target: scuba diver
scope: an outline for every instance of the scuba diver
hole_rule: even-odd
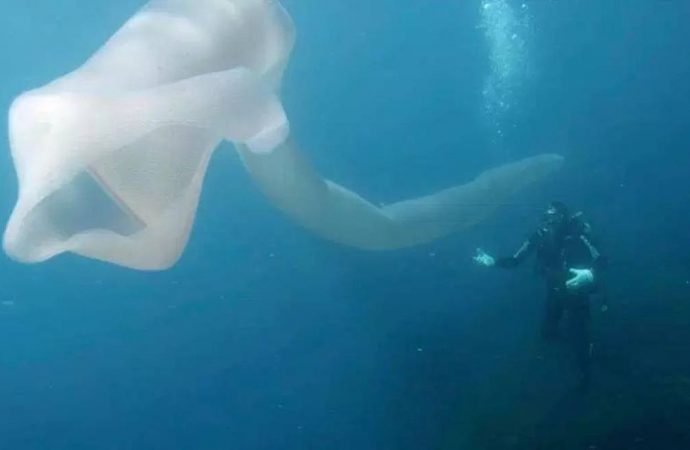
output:
[[[581,212],[571,216],[564,202],[552,202],[548,206],[539,227],[514,255],[502,258],[494,258],[480,249],[473,259],[478,264],[486,267],[513,268],[518,266],[531,254],[536,253],[536,270],[545,279],[547,292],[545,310],[541,332],[542,338],[550,341],[558,338],[560,321],[565,312],[579,372],[578,376],[579,386],[583,390],[588,388],[590,380],[590,361],[592,347],[589,334],[590,296],[601,287],[601,273],[604,263],[604,259],[591,238],[591,227],[584,219]],[[608,309],[605,297],[602,312]]]

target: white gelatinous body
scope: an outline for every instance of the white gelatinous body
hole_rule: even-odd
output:
[[[9,117],[11,149],[19,181],[19,198],[5,232],[3,246],[10,256],[24,262],[40,262],[66,251],[136,269],[153,270],[168,268],[179,258],[186,244],[192,226],[205,172],[213,151],[224,138],[234,142],[248,172],[268,198],[296,222],[327,239],[365,249],[393,249],[427,242],[479,223],[521,189],[559,169],[563,159],[556,155],[541,155],[487,171],[468,184],[379,208],[345,188],[318,176],[289,135],[289,124],[277,93],[295,39],[291,20],[277,0],[154,0],[132,18],[79,69],[39,89],[23,93],[12,105]]]
[[[139,269],[162,269],[176,262],[187,241],[207,165],[212,151],[223,138],[245,143],[256,152],[270,151],[288,136],[288,121],[275,93],[295,39],[291,20],[278,2],[269,0],[156,0],[144,7],[80,68],[39,89],[23,93],[12,105],[9,117],[11,147],[19,181],[19,199],[4,236],[4,246],[9,255],[21,261],[38,262],[67,251]]]

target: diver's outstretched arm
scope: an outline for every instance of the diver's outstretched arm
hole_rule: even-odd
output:
[[[517,192],[559,169],[564,159],[559,155],[544,154],[494,168],[483,173],[469,183],[457,186],[426,196],[378,207],[349,190],[321,177],[306,158],[293,140],[289,140],[269,154],[257,154],[238,144],[237,149],[247,170],[264,194],[279,208],[300,225],[325,238],[343,244],[368,250],[384,250],[401,248],[425,243],[467,228],[484,220]]]

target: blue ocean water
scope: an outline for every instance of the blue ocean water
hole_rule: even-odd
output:
[[[468,232],[410,250],[371,254],[325,242],[290,223],[260,195],[228,146],[218,151],[210,167],[192,239],[179,265],[162,273],[140,273],[68,255],[31,267],[0,258],[0,449],[319,449],[688,448],[690,408],[690,188],[690,107],[689,8],[683,1],[584,2],[484,0],[437,2],[284,0],[298,30],[297,46],[284,83],[284,99],[294,133],[322,173],[380,203],[416,196],[470,179],[487,167],[543,152],[564,154],[567,163],[558,176],[525,193],[489,221]],[[545,204],[556,197],[587,213],[610,259],[611,312],[593,316],[593,334],[601,350],[594,389],[587,397],[572,396],[566,354],[542,352],[535,339],[542,305],[542,287],[528,269],[499,274],[480,270],[470,260],[476,246],[499,253],[513,251],[533,228]],[[0,102],[5,111],[16,94],[46,82],[76,67],[145,2],[138,0],[6,0],[0,20]],[[0,130],[0,212],[8,218],[17,195],[5,127]]]

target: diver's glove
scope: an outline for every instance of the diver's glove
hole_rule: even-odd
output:
[[[476,256],[473,257],[473,260],[478,264],[485,267],[493,267],[495,264],[495,259],[489,255],[479,248],[477,250]]]
[[[575,291],[591,286],[594,282],[594,275],[591,269],[574,269],[572,268],[568,271],[574,276],[566,281],[566,285],[567,289],[571,291]]]

